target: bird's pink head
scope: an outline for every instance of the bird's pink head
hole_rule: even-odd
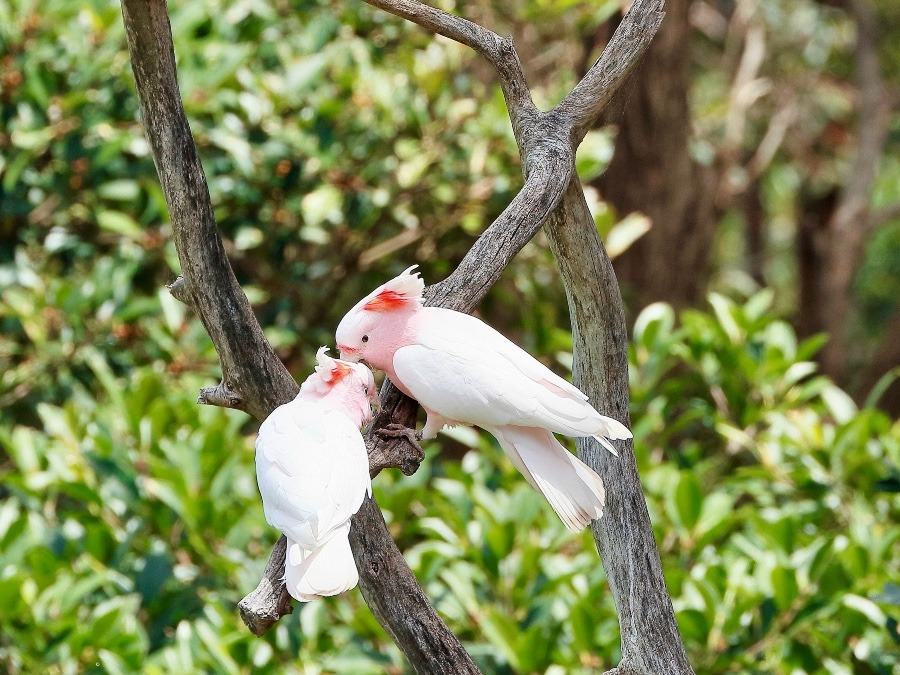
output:
[[[412,266],[398,276],[379,287],[359,302],[343,317],[336,331],[336,340],[342,359],[355,362],[364,361],[376,368],[390,370],[393,354],[398,348],[410,342],[410,333],[409,319],[421,308],[423,301],[424,282],[418,272],[413,272],[417,266]]]
[[[345,412],[361,427],[368,423],[372,417],[372,405],[377,406],[378,394],[373,375],[370,369],[363,364],[349,362],[331,357],[327,354],[328,348],[323,346],[316,353],[317,364],[315,370],[303,383],[298,397],[321,399],[326,399]]]

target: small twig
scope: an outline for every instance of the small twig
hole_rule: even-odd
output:
[[[197,404],[218,406],[235,409],[244,410],[242,397],[231,385],[228,381],[224,380],[214,387],[204,387],[200,392],[197,400]]]
[[[366,439],[366,446],[368,451],[370,476],[374,479],[383,469],[398,468],[405,476],[412,476],[418,469],[424,458],[424,454],[421,447],[413,441],[400,437],[391,439],[380,436],[377,429],[383,429],[393,422],[389,420],[375,419],[372,426],[376,429]],[[410,428],[409,433],[413,433]]]
[[[171,284],[165,285],[171,295],[183,303],[189,305],[190,301],[183,275],[179,275]]]
[[[621,83],[631,71],[649,46],[663,19],[663,0],[635,0],[617,28],[598,60],[583,78],[555,109],[559,113],[571,119],[573,144],[577,147],[586,134],[595,124]]]

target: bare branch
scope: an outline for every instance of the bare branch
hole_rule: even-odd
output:
[[[597,121],[615,92],[643,55],[657,31],[664,17],[663,8],[664,0],[636,0],[624,17],[598,60],[585,76],[554,110],[570,119],[572,124],[572,141],[576,147]]]
[[[523,187],[509,205],[475,243],[456,269],[448,278],[426,290],[426,304],[470,313],[499,278],[505,268],[526,243],[531,240],[562,197],[574,174],[574,165],[571,150],[561,142],[554,146],[549,144],[552,139],[545,139],[546,147],[540,152],[541,158],[534,161],[535,167],[529,174]]]
[[[607,491],[604,518],[593,522],[592,529],[618,611],[621,634],[622,660],[614,673],[626,673],[688,675],[693,673],[684,651],[642,490],[631,440],[618,458],[613,458],[592,438],[577,440],[579,456],[604,479]],[[565,286],[573,329],[573,383],[584,391],[600,412],[625,422],[629,421],[628,338],[623,305],[611,263],[600,239],[580,186],[573,180],[562,202],[547,222],[547,234]]]
[[[661,0],[637,0],[598,62],[556,110],[541,114],[534,106],[512,43],[473,23],[410,0],[366,0],[372,4],[478,50],[497,68],[523,160],[526,181],[520,193],[481,237],[451,277],[428,289],[427,303],[471,312],[516,253],[530,240],[548,217],[558,235],[578,208],[579,227],[591,229],[584,249],[568,249],[571,258],[602,256],[603,270],[587,269],[601,285],[600,306],[611,313],[614,329],[624,331],[617,286],[593,225],[582,218],[587,208],[574,173],[574,149],[651,39],[661,21]],[[171,214],[185,279],[176,292],[188,298],[201,317],[222,359],[223,383],[200,393],[208,402],[238,406],[260,418],[295,395],[298,388],[266,342],[229,265],[213,219],[208,192],[178,92],[170,30],[164,0],[122,0],[126,29],[147,132]],[[376,502],[367,499],[353,519],[350,538],[364,597],[374,613],[419,673],[478,673],[477,667],[431,606],[389,534]],[[389,421],[412,426],[418,405],[387,383],[382,392],[383,412],[367,434],[371,473],[392,465],[411,472],[422,458],[401,440],[377,440],[377,430]],[[283,537],[273,550],[261,585],[240,603],[242,617],[254,633],[262,634],[292,607],[283,585],[285,543]],[[619,511],[641,511],[633,525],[643,545],[623,555],[621,540],[615,553],[626,557],[629,565],[637,555],[646,557],[651,582],[660,565],[632,459],[621,489]],[[627,419],[627,364],[620,365],[628,343],[619,339],[597,343],[609,352],[592,361],[605,378],[615,378],[615,387],[602,388],[594,400],[613,404],[618,419]],[[650,610],[659,614],[661,634],[649,634],[680,646],[668,596],[662,604],[654,593]],[[623,618],[623,664],[634,657],[634,646],[626,646],[643,614],[636,612]],[[636,571],[608,565],[610,581],[617,599]],[[576,364],[583,360],[584,341],[576,343]],[[572,268],[563,267],[563,276],[571,283]],[[573,319],[582,317],[574,307]]]
[[[411,476],[416,472],[424,457],[421,447],[413,440],[381,438],[378,430],[395,423],[405,427],[410,427],[409,416],[414,422],[417,406],[412,400],[405,397],[404,408],[395,410],[395,406],[385,406],[373,420],[371,425],[371,432],[366,434],[366,442],[369,458],[370,475],[373,479],[381,470],[388,468],[399,468],[404,475]],[[380,394],[386,398],[390,390],[386,382]],[[394,420],[396,414],[405,420],[401,423]]]
[[[364,0],[369,4],[421,26],[426,29],[470,47],[486,58],[497,71],[515,133],[519,137],[522,124],[539,112],[533,102],[516,50],[511,39],[502,37],[476,23],[413,0]]]
[[[262,636],[282,617],[292,612],[292,599],[286,589],[284,580],[286,553],[286,537],[282,535],[273,548],[264,575],[257,588],[238,603],[239,612],[243,620],[254,635]]]
[[[134,74],[140,98],[142,116],[168,207],[182,270],[184,293],[178,292],[197,311],[219,354],[224,378],[240,396],[229,400],[258,419],[297,394],[297,385],[269,345],[229,264],[214,218],[207,185],[180,98],[166,4],[161,0],[129,0],[123,3],[123,12]]]
[[[207,402],[234,404],[261,420],[300,389],[271,349],[230,266],[215,223],[206,182],[180,98],[171,33],[165,0],[122,0],[123,15],[144,124],[168,206],[184,279],[175,291],[187,298],[199,315],[221,358],[224,384],[200,393]],[[354,549],[364,546],[372,550],[354,553],[358,559],[372,559],[377,565],[359,565],[361,588],[368,601],[403,606],[403,614],[373,610],[417,670],[436,672],[422,654],[440,655],[459,672],[478,672],[458,640],[435,613],[391,537],[375,502],[368,500],[353,521]],[[240,605],[242,618],[256,635],[262,634],[292,607],[283,587],[284,546],[274,548],[263,581]]]

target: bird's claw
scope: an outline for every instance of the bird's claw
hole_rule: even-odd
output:
[[[413,452],[403,456],[399,463],[399,467],[404,474],[411,475],[415,472],[424,457],[424,451],[419,443],[422,437],[421,432],[417,432],[413,429],[401,424],[392,423],[381,428],[376,431],[379,436],[385,439],[389,439],[404,438],[412,448]]]
[[[386,438],[406,438],[413,446],[418,446],[418,441],[422,440],[422,432],[418,431],[397,423],[391,423],[379,429],[377,433]]]

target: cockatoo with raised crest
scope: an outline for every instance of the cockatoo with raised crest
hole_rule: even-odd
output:
[[[256,443],[256,472],[267,522],[287,536],[285,583],[289,593],[299,601],[308,601],[324,596],[335,595],[358,585],[358,573],[348,540],[351,519],[371,490],[367,450],[360,430],[372,417],[371,403],[378,397],[372,372],[363,364],[345,362],[328,356],[326,347],[317,352],[317,368],[303,383],[296,398],[273,411],[261,425]]]
[[[441,308],[423,306],[424,283],[413,266],[372,292],[346,314],[337,328],[336,337],[342,359],[364,362],[383,371],[399,389],[419,402],[428,415],[420,438],[433,438],[444,425],[466,424],[478,426],[491,433],[526,479],[545,496],[569,530],[579,531],[603,513],[605,493],[601,477],[561,445],[553,433],[579,437],[594,437],[613,454],[618,454],[609,439],[629,439],[633,435],[622,423],[598,413],[587,401],[587,396],[481,320],[466,314]]]

